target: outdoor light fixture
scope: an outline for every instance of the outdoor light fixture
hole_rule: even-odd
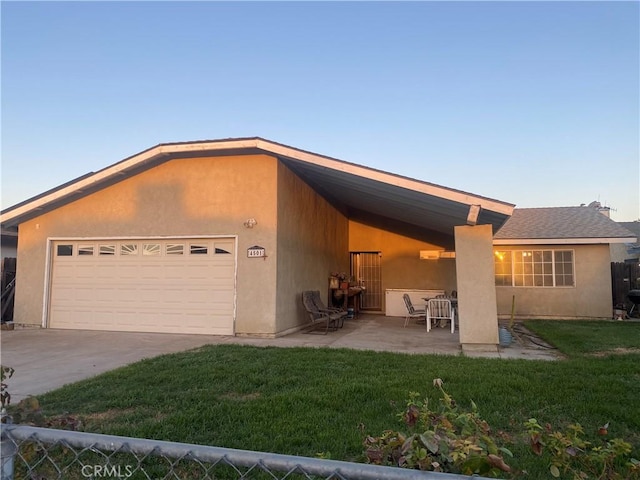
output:
[[[257,226],[257,221],[253,218],[249,218],[244,222],[244,226],[247,228],[253,228],[256,224]]]

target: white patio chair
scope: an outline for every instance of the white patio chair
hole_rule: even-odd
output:
[[[407,314],[405,318],[404,327],[407,326],[410,318],[420,318],[424,317],[426,322],[426,317],[427,313],[425,308],[420,308],[416,309],[413,305],[409,295],[405,293],[403,296],[403,299],[407,309]]]
[[[449,320],[451,325],[451,333],[454,333],[455,329],[455,311],[452,307],[450,299],[436,298],[428,300],[426,311],[426,319],[427,331],[430,331],[431,327],[431,320]]]

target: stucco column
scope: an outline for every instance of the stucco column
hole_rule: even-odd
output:
[[[498,324],[496,294],[494,275],[493,242],[492,227],[488,225],[478,225],[474,226],[458,226],[454,228],[456,259],[456,268],[458,299],[458,320],[460,336],[460,341],[463,351],[497,351],[498,339]]]

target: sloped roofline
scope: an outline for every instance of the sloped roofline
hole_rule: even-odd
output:
[[[494,236],[493,245],[537,245],[600,244],[628,243],[637,241],[637,235],[622,226],[599,211],[589,206],[566,206],[557,207],[516,208],[510,218]]]
[[[249,137],[159,144],[100,170],[85,175],[19,203],[0,212],[0,223],[8,225],[16,225],[25,219],[45,213],[77,199],[86,191],[97,191],[137,173],[144,165],[192,155],[218,154],[228,151],[232,154],[237,154],[261,152],[312,164],[324,168],[342,172],[375,181],[390,184],[447,200],[471,206],[478,205],[483,209],[507,216],[511,215],[514,205],[509,203],[430,183],[351,163],[289,146],[257,137]]]
[[[632,243],[638,240],[636,237],[585,237],[563,238],[559,238],[539,238],[517,239],[493,239],[493,245],[568,245],[591,244],[621,244]]]

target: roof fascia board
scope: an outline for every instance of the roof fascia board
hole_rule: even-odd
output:
[[[609,238],[601,237],[596,238],[557,238],[535,239],[493,239],[493,245],[532,245],[555,244],[604,244],[633,243],[638,240],[631,237],[613,237]]]
[[[48,195],[38,198],[0,216],[0,222],[4,223],[31,211],[35,210],[66,196],[77,192],[114,175],[123,175],[125,171],[161,155],[169,155],[173,153],[208,150],[218,150],[223,149],[256,147],[256,139],[245,139],[235,141],[201,142],[193,144],[161,144],[115,164],[70,184],[58,190],[53,191]]]
[[[256,142],[258,148],[277,154],[331,169],[389,184],[463,204],[468,205],[478,205],[482,208],[509,216],[513,213],[514,205],[482,197],[475,196],[468,193],[454,190],[444,187],[419,181],[346,162],[318,155],[260,139]]]
[[[94,184],[106,179],[114,175],[120,174],[124,171],[162,154],[162,148],[158,146],[116,164],[106,168],[92,175],[83,178],[58,190],[53,191],[48,195],[38,198],[0,216],[0,221],[3,223],[20,216],[31,211],[41,209],[47,204],[74,193],[78,193]]]
[[[41,197],[35,199],[0,215],[0,222],[4,223],[38,209],[42,209],[46,205],[90,187],[115,175],[123,175],[126,170],[131,169],[145,162],[161,156],[170,156],[177,153],[209,151],[218,151],[235,149],[256,148],[265,152],[292,158],[301,161],[385,183],[467,205],[479,205],[483,209],[510,216],[514,210],[514,205],[439,186],[361,166],[304,151],[258,138],[235,139],[158,145],[79,180]]]

